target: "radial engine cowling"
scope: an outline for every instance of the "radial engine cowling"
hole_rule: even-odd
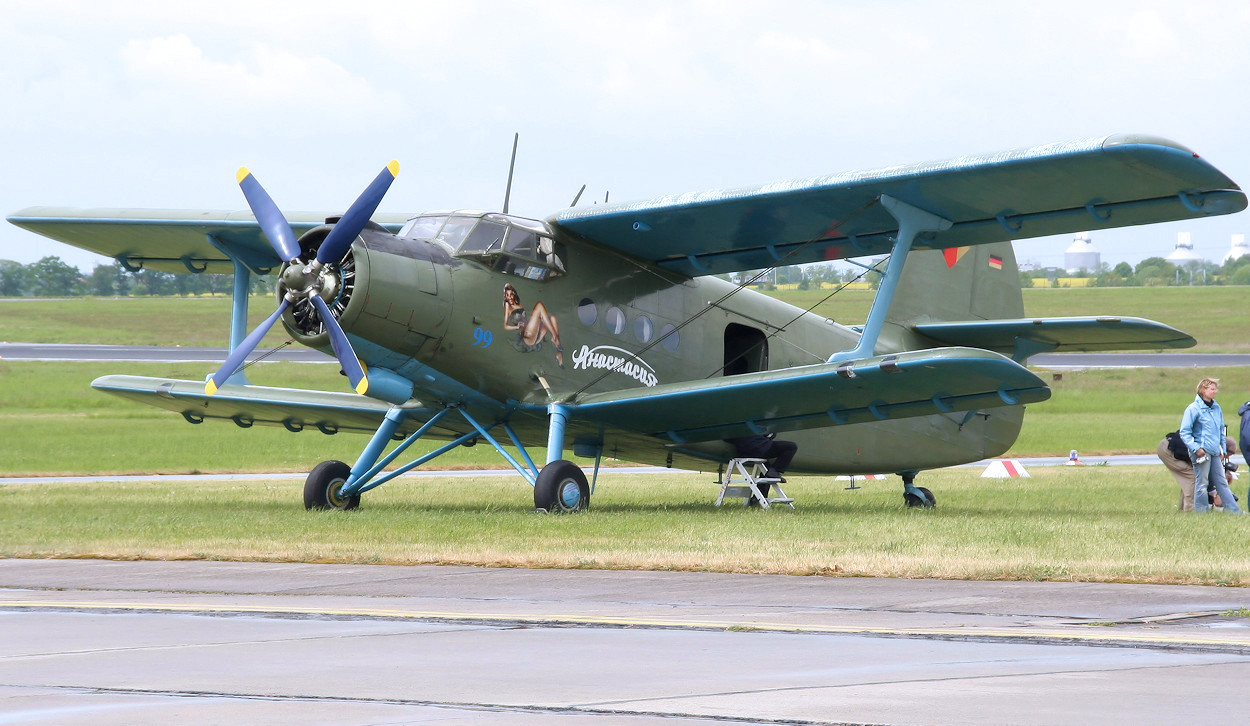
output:
[[[450,281],[447,277],[447,260],[434,258],[440,252],[423,241],[398,240],[383,227],[370,222],[339,262],[326,264],[312,283],[322,285],[321,296],[345,332],[378,344],[398,357],[387,355],[385,360],[366,360],[371,365],[400,366],[403,359],[428,355],[445,335],[452,301]],[[330,343],[317,308],[296,295],[296,301],[283,315],[283,323],[294,341],[326,351]],[[299,241],[305,258],[311,258],[333,225],[325,225],[309,231]],[[291,285],[307,284],[299,268],[288,274],[289,266],[280,275],[278,295],[284,296]]]
[[[351,331],[352,323],[359,313],[364,297],[363,292],[367,278],[367,269],[363,274],[356,261],[356,244],[352,246],[339,261],[329,263],[314,272],[307,271],[308,265],[302,261],[314,259],[317,251],[334,225],[327,224],[312,229],[300,238],[301,259],[285,264],[280,273],[276,293],[280,301],[291,291],[302,293],[312,286],[319,290],[320,297],[345,331]],[[295,341],[312,348],[329,349],[331,345],[325,325],[317,308],[306,295],[298,295],[282,316],[283,325]]]

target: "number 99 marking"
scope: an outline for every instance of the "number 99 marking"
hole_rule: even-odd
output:
[[[480,327],[475,327],[473,335],[475,343],[472,346],[485,348],[489,347],[493,341],[493,333]]]

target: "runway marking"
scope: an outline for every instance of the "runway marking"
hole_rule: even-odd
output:
[[[604,707],[613,704],[625,706],[635,701],[621,700],[596,703],[558,705],[441,701],[393,697],[345,696],[258,693],[221,691],[165,690],[96,686],[74,686],[51,684],[41,684],[33,687],[77,694],[82,693],[196,699],[222,699],[292,703],[370,704],[463,711],[513,714],[617,716],[631,721],[646,719],[648,723],[661,719],[677,719],[685,721],[706,721],[719,724],[774,724],[778,726],[864,726],[845,722],[815,721],[804,719],[772,718],[753,716],[742,716]],[[660,698],[643,698],[635,702],[656,701]],[[424,723],[430,719],[419,719]]]
[[[557,617],[519,613],[475,613],[367,608],[334,608],[246,605],[221,606],[204,603],[167,604],[153,603],[122,603],[102,601],[32,601],[0,600],[0,610],[52,610],[169,613],[215,615],[255,615],[433,621],[473,624],[517,624],[553,626],[587,626],[811,634],[830,634],[950,640],[1017,641],[1126,647],[1183,648],[1250,652],[1250,631],[1244,636],[1231,634],[1219,638],[1176,634],[1114,633],[1099,625],[1093,632],[1075,629],[1094,626],[1068,625],[1074,630],[1038,629],[985,629],[974,627],[938,628],[910,628],[847,626],[744,621],[727,621],[563,615]]]

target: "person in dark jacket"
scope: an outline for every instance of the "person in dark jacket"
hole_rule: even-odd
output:
[[[766,478],[778,479],[782,483],[786,482],[783,476],[797,452],[797,444],[789,441],[773,439],[773,434],[726,439],[726,442],[734,446],[738,458],[758,458],[767,460]],[[770,487],[770,482],[764,482],[759,485],[760,493],[767,497]]]
[[[1194,507],[1194,496],[1195,476],[1185,444],[1180,439],[1178,434],[1174,432],[1164,437],[1157,448],[1157,455],[1174,478],[1179,486],[1180,492],[1178,511],[1185,512],[1192,512]],[[1170,441],[1170,437],[1175,437],[1175,444]]]
[[[1238,410],[1238,413],[1241,418],[1239,440],[1240,449],[1244,457],[1250,457],[1250,453],[1247,453],[1247,445],[1250,445],[1250,401],[1246,401]],[[1250,458],[1246,458],[1247,462],[1250,462]],[[1250,497],[1250,491],[1248,491],[1248,497]]]

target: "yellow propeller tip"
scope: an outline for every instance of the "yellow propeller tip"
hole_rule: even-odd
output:
[[[205,387],[205,391],[206,395],[212,396],[217,392],[218,388],[213,381],[214,380],[209,379],[206,383]]]
[[[365,394],[368,388],[368,382],[367,378],[362,378],[355,388],[355,390],[358,394],[363,395]]]
[[[236,181],[240,183],[248,176],[250,175],[250,170],[246,167],[240,167],[236,174]]]
[[[397,176],[399,171],[399,164],[397,160],[392,160],[387,164],[387,168],[394,178]]]

